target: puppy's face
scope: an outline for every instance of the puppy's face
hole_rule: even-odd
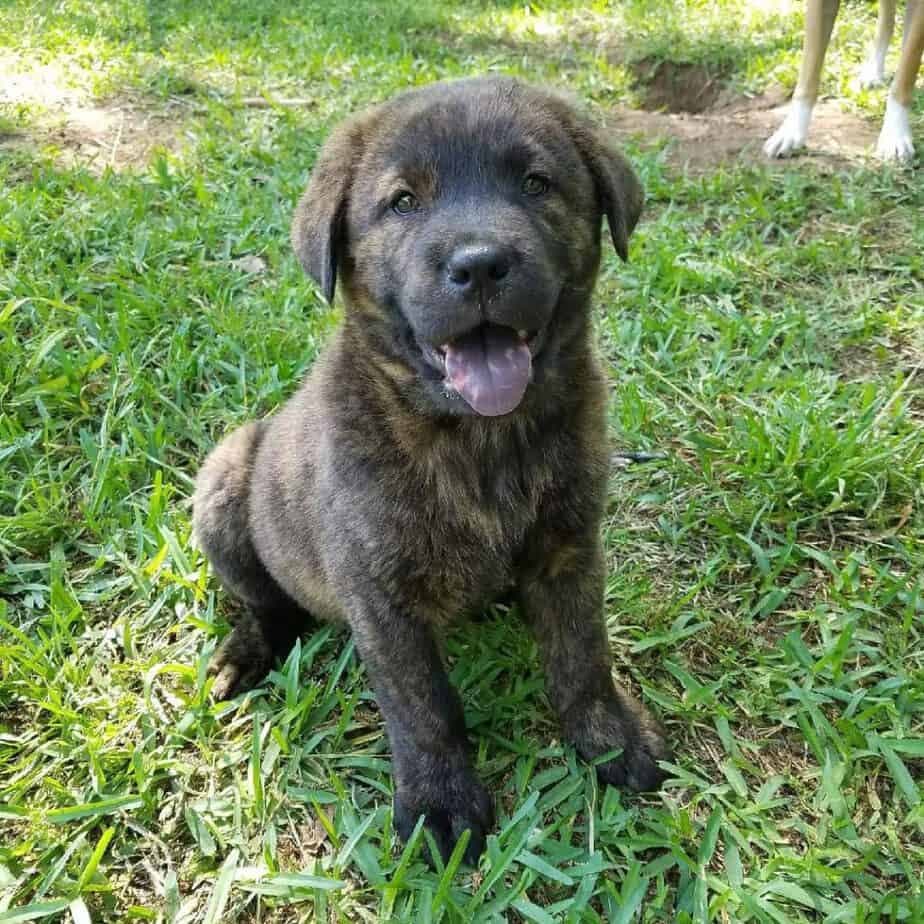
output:
[[[582,328],[599,260],[602,215],[607,214],[616,247],[622,255],[641,206],[641,191],[627,163],[598,140],[593,128],[563,100],[512,80],[495,78],[436,85],[401,96],[343,125],[325,146],[295,220],[292,238],[306,268],[330,298],[339,272],[351,311],[360,313],[373,346],[410,373],[415,390],[435,412],[495,416],[512,413],[560,359],[574,333]]]

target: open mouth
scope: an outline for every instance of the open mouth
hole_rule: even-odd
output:
[[[439,371],[445,373],[444,386],[450,393],[459,394],[476,413],[485,416],[500,416],[511,412],[521,403],[532,374],[532,361],[539,345],[540,331],[517,330],[501,325],[486,323],[437,347],[421,344],[425,359]]]

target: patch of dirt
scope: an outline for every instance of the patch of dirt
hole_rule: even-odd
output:
[[[105,101],[92,100],[87,93],[72,85],[64,68],[54,64],[27,66],[13,56],[0,56],[0,111],[11,110],[13,123],[18,121],[16,110],[20,106],[37,107],[38,113],[27,127],[8,129],[0,135],[0,152],[27,149],[51,149],[63,166],[81,164],[96,172],[106,169],[122,170],[146,165],[156,149],[178,150],[182,143],[184,126],[188,120],[188,106],[172,99],[163,107],[155,110],[127,96],[121,96]]]
[[[80,163],[100,171],[107,167],[117,171],[142,166],[148,163],[156,149],[177,150],[182,142],[179,121],[162,112],[153,112],[124,101],[115,101],[102,106],[86,107],[68,112],[63,123],[47,129],[42,141],[58,149],[59,159],[66,164]]]
[[[783,121],[788,103],[783,89],[775,89],[756,97],[741,97],[720,88],[709,107],[699,111],[676,111],[681,102],[689,106],[692,94],[708,92],[695,87],[681,93],[673,111],[651,111],[622,108],[612,110],[607,123],[611,130],[624,136],[641,136],[643,140],[670,142],[666,155],[669,163],[696,173],[709,171],[734,162],[768,163],[761,146]],[[866,159],[878,136],[878,126],[858,116],[842,111],[835,100],[821,100],[816,107],[806,149],[793,159],[800,161],[810,159],[820,165],[840,167],[846,162]]]
[[[630,69],[636,77],[636,89],[640,94],[644,110],[657,111],[699,113],[715,105],[723,92],[722,74],[712,72],[702,64],[681,63],[660,59],[645,58],[631,64]]]
[[[306,822],[283,831],[278,841],[277,852],[283,872],[291,870],[296,871],[309,865],[320,856],[331,853],[332,847],[326,831],[317,819],[309,817]]]
[[[912,374],[924,363],[924,349],[897,335],[894,339],[883,337],[873,339],[867,343],[848,344],[834,353],[837,370],[846,382],[880,381],[892,378],[899,372],[906,376]]]

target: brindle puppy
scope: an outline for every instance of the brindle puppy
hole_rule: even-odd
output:
[[[347,121],[327,140],[294,218],[294,251],[330,301],[339,281],[346,305],[345,320],[299,391],[274,417],[242,426],[209,456],[199,476],[194,505],[195,532],[223,585],[248,608],[214,657],[215,696],[228,697],[261,681],[275,655],[284,656],[312,616],[348,622],[384,715],[393,755],[396,829],[405,840],[422,813],[444,856],[466,828],[472,831],[465,859],[474,862],[493,823],[492,801],[473,771],[460,702],[442,666],[433,633],[450,620],[479,610],[512,588],[541,648],[549,693],[566,737],[586,760],[622,748],[596,770],[603,781],[642,790],[658,787],[668,751],[659,728],[643,707],[613,682],[603,609],[604,559],[599,531],[607,482],[606,385],[591,344],[590,299],[598,268],[602,219],[606,215],[615,249],[623,259],[643,202],[642,189],[628,164],[565,99],[508,78],[487,78],[440,84],[407,93]]]

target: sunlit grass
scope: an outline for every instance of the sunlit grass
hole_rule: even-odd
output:
[[[637,101],[634,65],[649,58],[714,65],[737,93],[795,82],[801,15],[775,3],[585,4],[236,3],[35,3],[6,5],[1,23],[3,72],[48,77],[3,109],[0,180],[0,922],[36,920],[113,921],[913,921],[922,915],[922,765],[924,372],[924,193],[918,175],[864,167],[745,164],[685,174],[644,138],[630,152],[650,195],[628,266],[606,258],[596,301],[599,337],[612,374],[611,432],[620,449],[655,452],[653,461],[614,470],[604,534],[610,564],[606,607],[617,670],[665,719],[678,759],[665,792],[645,799],[598,787],[590,770],[557,740],[532,643],[514,613],[498,612],[448,638],[450,675],[462,694],[480,773],[497,796],[499,822],[479,869],[450,876],[426,869],[417,839],[404,849],[393,835],[388,747],[365,675],[345,635],[325,627],[305,638],[259,690],[230,705],[210,702],[204,665],[226,626],[227,604],[190,541],[190,481],[207,450],[236,423],[274,410],[291,392],[336,321],[298,269],[287,238],[291,212],[325,133],[348,110],[418,82],[495,69],[567,86],[602,110]],[[123,145],[146,131],[137,115],[164,114],[163,146],[124,164],[107,149],[90,160],[50,126],[72,106],[130,108]],[[839,24],[824,83],[867,116],[880,110],[883,96],[848,87],[871,30],[873,7],[850,5]],[[299,97],[296,107],[255,108],[244,99]]]

